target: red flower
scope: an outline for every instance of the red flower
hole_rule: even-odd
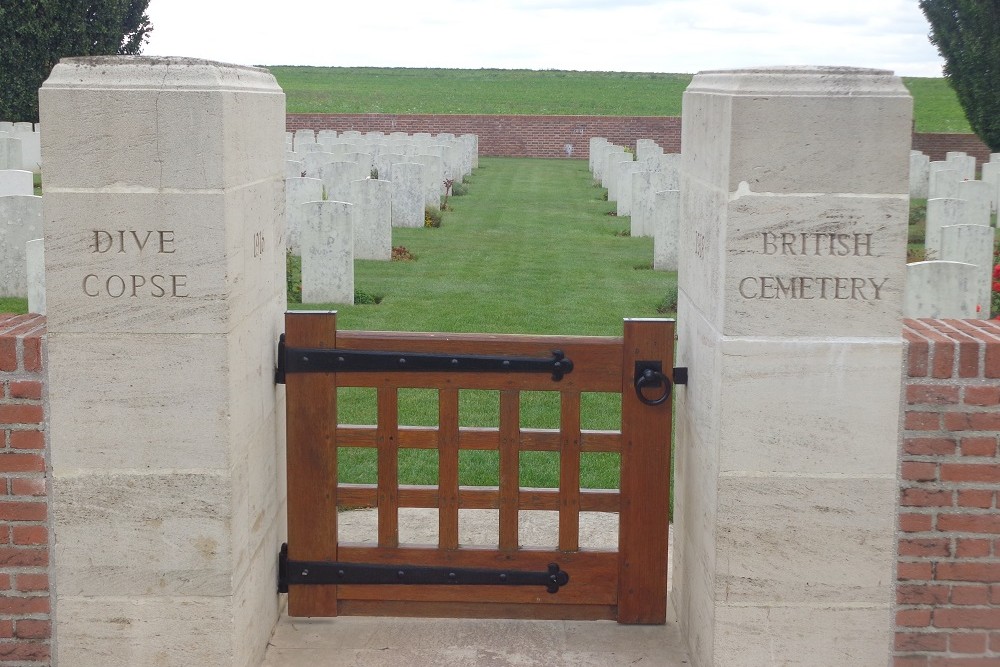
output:
[[[1000,281],[993,281],[992,286],[992,290],[995,292],[1000,292]]]
[[[993,270],[993,278],[996,279],[1000,279],[1000,264],[996,264]]]

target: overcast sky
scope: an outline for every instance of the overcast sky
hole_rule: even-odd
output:
[[[154,27],[145,55],[197,57],[245,65],[294,65],[539,69],[693,73],[710,69],[779,65],[841,65],[890,69],[903,76],[941,76],[941,59],[926,37],[930,28],[914,0],[435,0],[151,0],[148,11]]]

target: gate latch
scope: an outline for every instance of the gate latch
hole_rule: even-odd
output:
[[[670,396],[672,389],[672,384],[670,380],[662,371],[662,363],[657,360],[642,360],[635,362],[634,386],[637,397],[644,404],[654,406],[664,403]],[[655,392],[646,391],[650,389],[659,390]],[[653,397],[648,396],[652,393]]]

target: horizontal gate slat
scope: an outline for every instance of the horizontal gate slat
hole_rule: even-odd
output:
[[[519,451],[560,451],[561,437],[557,429],[535,429],[521,428]],[[398,430],[399,448],[435,450],[438,446],[438,429],[434,427],[400,426]],[[499,430],[494,428],[479,428],[465,427],[459,429],[459,450],[497,450],[499,446]],[[581,435],[580,452],[619,452],[621,447],[621,433],[616,431],[596,430],[582,430]],[[376,447],[376,427],[364,425],[342,425],[337,428],[338,446],[372,448]]]
[[[365,508],[376,506],[377,492],[375,485],[340,484],[338,488],[338,505],[344,508]],[[618,512],[620,503],[619,492],[615,490],[582,489],[580,493],[580,512]],[[459,487],[459,507],[463,509],[499,509],[499,491],[497,487]],[[404,486],[399,487],[398,502],[400,507],[413,508],[439,508],[438,486]],[[519,506],[521,510],[543,510],[554,511],[559,509],[557,491],[553,489],[543,489],[522,487],[519,491]]]

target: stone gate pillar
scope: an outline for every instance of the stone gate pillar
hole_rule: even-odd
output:
[[[283,528],[283,394],[273,382],[274,351],[285,303],[283,193],[284,95],[267,71],[186,59],[103,57],[62,60],[40,90],[44,161],[44,208],[55,583],[55,656],[60,666],[121,665],[258,665],[278,612],[276,557]]]
[[[891,651],[899,394],[902,361],[901,312],[906,247],[911,100],[900,80],[889,72],[837,67],[701,72],[684,94],[678,364],[689,368],[689,384],[678,392],[674,609],[697,667],[744,667],[748,665],[886,665]]]

